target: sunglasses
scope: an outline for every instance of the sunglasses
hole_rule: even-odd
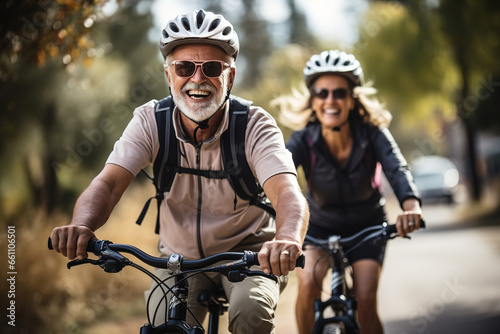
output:
[[[189,61],[186,60],[182,61],[173,61],[169,66],[174,66],[175,72],[179,77],[187,78],[192,77],[195,73],[198,66],[200,66],[204,75],[209,78],[215,78],[220,76],[224,70],[230,67],[230,65],[222,61],[217,60],[201,61]]]
[[[320,88],[316,88],[312,90],[312,93],[313,97],[316,97],[323,100],[328,98],[331,92],[332,94],[334,99],[345,99],[348,95],[348,90],[344,88],[339,88],[332,91],[325,89]]]

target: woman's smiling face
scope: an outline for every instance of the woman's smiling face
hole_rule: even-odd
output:
[[[318,119],[323,126],[332,128],[341,126],[347,122],[350,110],[354,107],[355,102],[351,94],[348,80],[344,76],[333,74],[326,74],[319,77],[315,82],[311,91],[312,98],[311,103],[312,110],[314,110]]]

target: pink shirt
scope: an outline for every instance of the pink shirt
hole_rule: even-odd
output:
[[[229,250],[234,247],[246,237],[269,225],[269,216],[261,209],[238,197],[235,210],[234,205],[235,193],[227,179],[220,180],[201,177],[189,174],[176,174],[170,192],[166,193],[160,211],[160,251],[165,254],[179,253],[188,259],[195,259]],[[274,175],[282,173],[291,173],[296,175],[296,170],[290,153],[285,147],[283,136],[273,117],[260,107],[250,107],[246,132],[245,151],[248,163],[254,174],[261,184]],[[159,148],[157,129],[154,113],[154,105],[157,101],[153,100],[135,109],[133,118],[125,130],[122,136],[116,143],[106,163],[116,164],[136,175],[144,168],[153,163]],[[220,145],[221,134],[227,129],[229,121],[227,105],[226,110],[220,126],[213,138],[202,143],[200,150],[200,170],[224,170]],[[192,143],[188,142],[179,121],[180,113],[176,107],[173,114],[175,131],[180,144],[181,159],[180,163],[182,167],[196,168],[197,149]],[[199,206],[201,214],[197,215]]]

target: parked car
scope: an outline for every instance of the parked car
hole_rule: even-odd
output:
[[[453,203],[455,194],[459,183],[459,173],[456,164],[451,160],[445,157],[434,155],[430,156],[424,156],[417,159],[411,164],[411,170],[417,187],[423,200],[436,199],[444,199],[449,203]]]

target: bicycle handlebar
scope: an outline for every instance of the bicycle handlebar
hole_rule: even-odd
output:
[[[149,310],[150,299],[148,299],[148,323],[141,328],[141,333],[203,333],[200,322],[198,321],[199,326],[191,327],[185,322],[187,309],[194,317],[185,300],[189,292],[185,280],[192,276],[206,272],[217,272],[226,277],[231,282],[240,282],[250,276],[261,276],[272,280],[278,284],[279,280],[273,273],[267,274],[261,271],[250,269],[254,265],[259,265],[258,253],[249,251],[241,252],[225,252],[213,255],[209,257],[197,260],[185,260],[181,254],[173,254],[166,258],[154,257],[133,246],[124,244],[115,244],[106,240],[91,239],[86,250],[95,254],[99,259],[72,260],[67,265],[68,269],[75,266],[87,263],[100,266],[105,271],[111,273],[119,272],[126,266],[131,266],[150,276],[157,284],[156,288],[162,289],[165,299],[169,291],[173,294],[172,301],[168,309],[168,315],[169,319],[165,318],[165,324],[155,327],[151,324],[155,322],[156,310],[151,321]],[[163,280],[138,264],[131,262],[119,252],[130,253],[143,262],[157,268],[166,269],[171,276]],[[305,257],[302,253],[296,262],[296,266],[304,268],[305,262]],[[171,288],[166,282],[170,278],[174,278],[174,283]],[[49,236],[48,241],[48,248],[53,250],[52,242]]]
[[[366,228],[351,236],[347,237],[343,237],[337,236],[336,242],[342,247],[349,246],[354,244],[358,244],[364,242],[377,239],[390,239],[395,237],[393,235],[397,234],[397,229],[395,224],[390,224],[384,223],[380,225],[372,226]],[[327,246],[330,242],[330,238],[326,239],[322,239],[316,238],[306,235],[305,241],[319,245]],[[420,228],[425,229],[426,227],[425,221],[422,219],[420,222]]]
[[[93,253],[97,256],[117,261],[124,266],[131,262],[118,252],[125,252],[133,255],[143,262],[154,267],[164,269],[168,268],[169,262],[178,261],[178,269],[182,271],[196,270],[208,267],[222,261],[242,260],[245,267],[250,267],[254,265],[259,265],[258,256],[258,252],[244,251],[246,252],[225,252],[217,254],[198,260],[186,260],[179,254],[174,254],[166,258],[155,257],[146,253],[134,246],[123,244],[114,244],[107,240],[103,240],[91,239],[87,247],[87,251]],[[95,263],[90,260],[75,260],[68,263],[68,267],[80,264],[87,263],[99,264],[106,270],[100,263]],[[303,254],[296,260],[296,266],[304,268],[305,262],[305,258]],[[48,241],[48,249],[54,250],[49,236]],[[112,267],[110,271],[115,272],[116,268]],[[220,270],[227,265],[220,266]]]

